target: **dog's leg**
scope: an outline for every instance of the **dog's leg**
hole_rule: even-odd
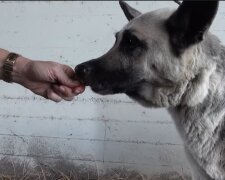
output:
[[[192,172],[192,180],[213,180],[213,179],[209,177],[197,163],[193,157],[186,148],[185,150],[187,158],[189,161]]]

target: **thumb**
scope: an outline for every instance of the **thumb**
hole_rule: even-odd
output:
[[[69,87],[76,87],[81,85],[82,84],[78,81],[74,79],[75,75],[75,73],[73,69],[68,66],[64,65],[62,69],[61,73],[59,73],[59,75],[58,79],[61,84]]]

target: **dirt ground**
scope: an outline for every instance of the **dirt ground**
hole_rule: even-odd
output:
[[[0,160],[0,180],[191,180],[191,178],[187,176],[183,175],[179,175],[178,173],[174,172],[159,175],[155,175],[151,177],[148,177],[135,171],[131,171],[127,169],[123,168],[111,169],[108,170],[103,174],[98,173],[98,171],[92,167],[88,166],[81,165],[77,165],[69,161],[63,160],[57,160],[59,161],[45,163],[41,162],[37,162],[35,166],[31,166],[28,162],[24,161],[23,162],[18,160],[7,158],[5,157]]]

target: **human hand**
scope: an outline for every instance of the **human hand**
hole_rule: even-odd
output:
[[[13,81],[20,84],[30,90],[34,93],[41,96],[56,102],[63,100],[71,101],[75,96],[83,92],[86,87],[76,80],[75,73],[73,69],[66,65],[65,65],[50,61],[35,61],[22,57],[18,57],[17,61],[12,74]]]

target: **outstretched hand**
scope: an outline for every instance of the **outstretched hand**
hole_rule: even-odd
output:
[[[14,72],[13,73],[13,81],[18,83],[30,90],[34,93],[41,96],[56,102],[63,100],[71,101],[75,96],[83,92],[85,88],[85,86],[81,84],[77,79],[76,81],[76,76],[74,70],[69,66],[50,61],[34,61],[27,59],[23,57],[19,57],[17,60]]]

